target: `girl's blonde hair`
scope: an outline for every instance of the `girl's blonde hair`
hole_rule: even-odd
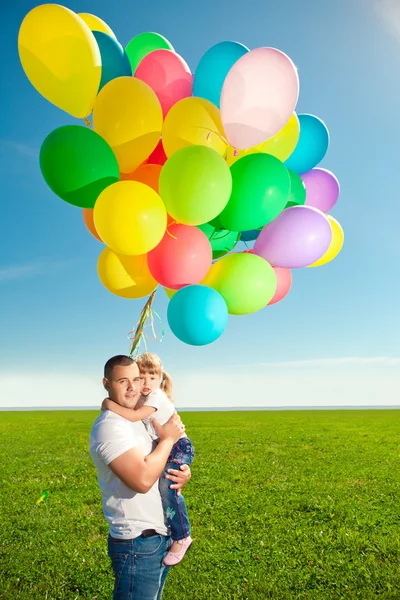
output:
[[[136,360],[140,373],[144,374],[145,373],[154,374],[158,375],[162,378],[162,382],[160,388],[166,395],[171,402],[173,402],[172,391],[172,380],[169,374],[164,371],[161,360],[156,354],[150,353],[144,353],[138,356]]]

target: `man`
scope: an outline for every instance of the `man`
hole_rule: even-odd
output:
[[[108,550],[114,572],[114,600],[160,600],[168,569],[162,562],[171,544],[165,523],[160,494],[158,488],[158,479],[162,473],[173,445],[182,435],[184,428],[176,412],[163,427],[153,421],[160,442],[154,447],[151,438],[142,422],[131,422],[110,411],[103,411],[93,425],[90,436],[90,452],[96,468],[102,496],[103,511],[109,526]],[[116,356],[106,361],[103,383],[110,399],[125,407],[134,408],[139,397],[140,375],[136,362],[127,356]],[[180,471],[168,471],[174,488],[181,489],[191,477],[190,468],[183,464]]]

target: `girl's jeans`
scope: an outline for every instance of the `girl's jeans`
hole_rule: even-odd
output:
[[[178,490],[170,488],[172,481],[165,478],[168,469],[174,469],[179,470],[180,465],[186,464],[191,465],[194,458],[194,448],[191,441],[187,436],[179,439],[177,443],[174,444],[167,462],[164,473],[159,480],[159,487],[163,505],[164,512],[167,523],[171,530],[171,537],[174,541],[183,539],[190,536],[190,524],[185,501],[182,494],[177,495]]]

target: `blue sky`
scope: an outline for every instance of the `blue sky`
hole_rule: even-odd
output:
[[[324,368],[334,378],[349,404],[361,403],[367,389],[376,389],[376,404],[394,403],[400,352],[399,285],[398,166],[400,130],[397,101],[400,96],[400,10],[396,0],[286,0],[279,2],[213,0],[136,3],[129,1],[82,0],[65,4],[74,11],[93,13],[107,21],[123,45],[141,31],[157,31],[167,37],[193,70],[208,47],[222,40],[236,40],[250,47],[275,46],[290,55],[300,71],[300,97],[297,112],[315,113],[327,123],[332,141],[322,165],[334,172],[341,183],[341,197],[332,212],[345,229],[345,245],[337,260],[322,268],[295,270],[292,292],[283,302],[248,317],[230,317],[228,328],[220,340],[204,348],[187,347],[174,338],[166,323],[167,298],[161,288],[157,294],[156,307],[167,329],[163,343],[150,346],[159,353],[178,383],[180,405],[254,404],[254,391],[260,403],[292,405],[301,379],[309,404],[324,403],[323,376]],[[47,102],[33,88],[22,71],[17,52],[17,31],[26,13],[37,4],[22,0],[2,6],[3,33],[0,40],[3,59],[0,144],[1,157],[0,170],[2,217],[0,265],[0,406],[27,404],[77,404],[95,404],[98,388],[90,387],[101,375],[102,365],[110,355],[128,351],[127,333],[133,328],[144,301],[128,301],[111,295],[99,282],[95,266],[102,247],[85,229],[80,211],[54,196],[42,179],[37,157],[42,140],[56,127],[76,121]],[[375,388],[367,377],[376,372]],[[305,371],[313,384],[304,384]],[[353,384],[345,384],[350,371]]]

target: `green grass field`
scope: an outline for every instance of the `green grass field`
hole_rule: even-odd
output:
[[[279,412],[184,413],[182,417],[196,448],[193,478],[185,493],[189,509],[195,542],[185,560],[170,572],[163,600],[266,599],[400,599],[400,411],[295,411]],[[96,476],[88,451],[88,434],[97,413],[91,411],[0,413],[0,446],[2,450],[1,484],[0,597],[4,600],[107,600],[111,598],[112,576],[106,549],[107,526],[103,518]],[[43,490],[49,490],[47,501],[35,505]]]

